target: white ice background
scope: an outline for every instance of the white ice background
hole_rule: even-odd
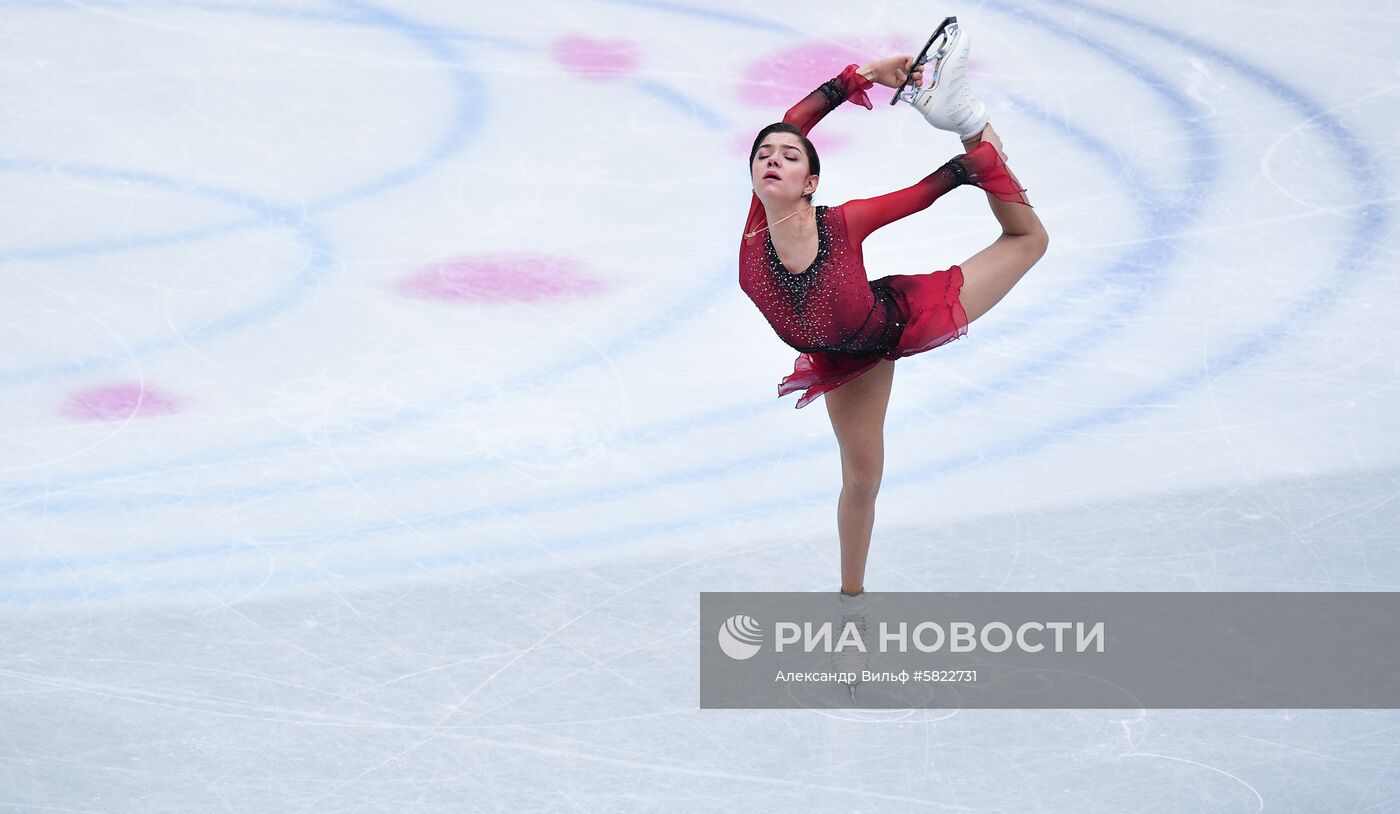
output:
[[[744,160],[752,133],[848,62],[916,48],[945,13],[975,33],[973,77],[1053,243],[1046,258],[959,342],[898,362],[887,424],[887,456],[866,586],[875,591],[1390,591],[1400,589],[1396,169],[1400,98],[1400,10],[1392,3],[968,3],[956,8],[890,2],[207,2],[0,2],[0,410],[0,810],[29,812],[848,811],[1067,812],[1400,812],[1400,712],[1359,710],[723,711],[698,709],[697,612],[700,591],[836,591],[838,453],[822,400],[798,412],[775,388],[794,360],[737,286],[737,247],[749,191]],[[847,104],[818,125],[823,204],[878,194],[910,184],[958,152],[956,139],[877,96],[874,111]],[[984,195],[963,189],[866,242],[871,276],[936,270],[964,260],[997,235]],[[563,294],[534,279],[496,299],[412,297],[400,285],[425,269],[525,257],[584,286]]]

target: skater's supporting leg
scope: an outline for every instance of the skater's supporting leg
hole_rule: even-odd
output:
[[[884,459],[884,422],[892,386],[894,361],[883,360],[861,376],[823,395],[841,451],[842,486],[837,509],[838,533],[840,538],[842,591],[850,595],[863,591],[863,580],[873,526],[875,504],[882,476]]]
[[[992,244],[961,264],[964,280],[960,299],[970,323],[984,314],[1002,298],[1047,251],[1049,237],[1033,207],[1003,200],[987,192],[987,197],[993,213],[1001,225],[1003,234]],[[979,135],[963,142],[968,152],[984,140],[991,142],[1004,159],[1001,140],[989,123]]]

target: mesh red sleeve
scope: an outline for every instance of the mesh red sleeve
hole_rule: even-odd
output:
[[[970,152],[954,157],[941,167],[912,186],[873,198],[848,201],[843,207],[850,239],[858,243],[878,228],[926,208],[943,195],[962,184],[976,185],[1004,200],[1030,205],[1023,196],[1025,190],[1015,183],[993,145],[983,141]]]
[[[851,64],[846,67],[840,75],[824,83],[801,100],[786,112],[783,121],[797,126],[807,135],[814,125],[841,103],[849,99],[871,110],[873,106],[864,91],[874,84],[859,74],[857,65]]]

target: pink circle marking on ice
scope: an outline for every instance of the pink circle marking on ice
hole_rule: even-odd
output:
[[[73,394],[61,410],[62,414],[73,419],[112,421],[174,413],[179,409],[179,401],[172,396],[137,383],[95,387],[86,389]]]
[[[888,36],[865,38],[838,43],[816,42],[800,44],[777,51],[752,63],[742,74],[739,96],[747,104],[777,108],[773,121],[779,120],[783,112],[826,81],[838,75],[849,64],[863,64],[875,55],[890,55],[900,53],[916,56],[923,43],[910,44],[902,39]],[[878,84],[866,91],[873,105],[887,104],[894,90]]]
[[[552,57],[557,63],[577,76],[589,79],[610,79],[634,72],[639,62],[638,48],[634,43],[624,40],[602,40],[579,36],[567,36],[556,40],[551,47]]]
[[[593,295],[607,289],[604,282],[582,275],[580,263],[571,259],[547,255],[501,255],[450,259],[427,264],[394,285],[399,294],[416,298],[443,301],[496,302],[528,302]]]

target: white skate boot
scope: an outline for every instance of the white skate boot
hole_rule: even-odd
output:
[[[834,671],[853,674],[854,680],[847,683],[851,699],[854,700],[856,688],[861,682],[861,673],[868,665],[868,650],[871,646],[866,617],[868,602],[865,592],[853,597],[839,591],[837,602],[838,612],[833,631],[831,660]],[[866,649],[861,649],[853,643],[853,633],[847,633],[848,641],[846,646],[838,650],[836,646],[848,626],[853,627],[860,637],[861,645]]]
[[[912,105],[936,128],[956,133],[962,141],[966,141],[980,134],[988,122],[986,105],[974,97],[967,76],[967,66],[971,34],[958,25],[956,17],[948,17],[939,26],[915,62],[916,67],[932,61],[932,68],[925,70],[925,87],[902,85],[890,102],[902,100]]]

